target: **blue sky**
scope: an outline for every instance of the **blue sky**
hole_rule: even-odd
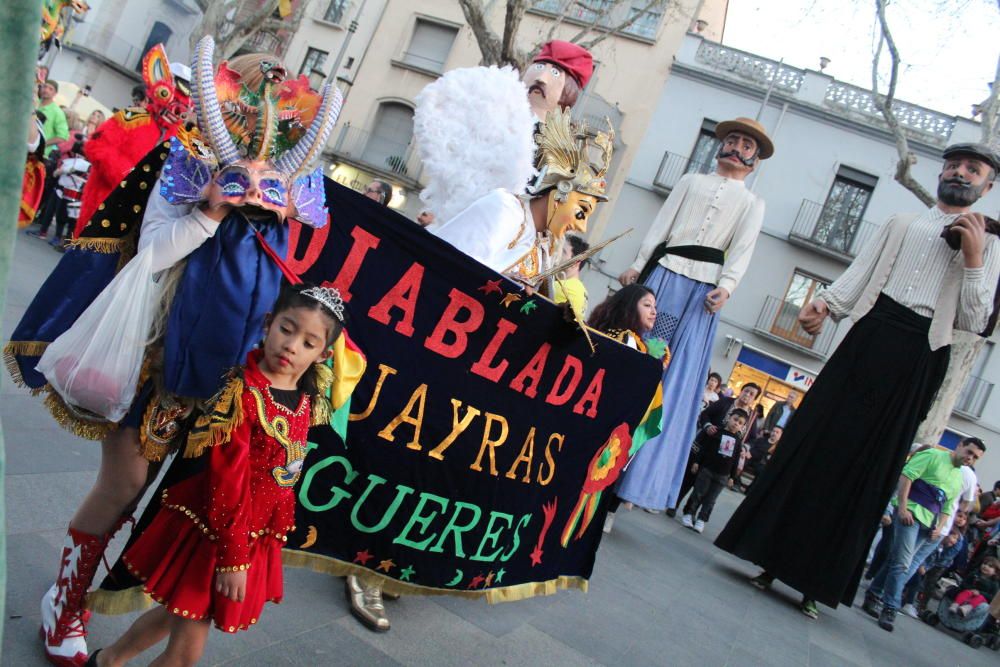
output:
[[[995,0],[892,0],[887,13],[888,21],[902,58],[897,94],[898,98],[955,115],[970,117],[972,104],[982,101],[988,94],[987,83],[993,80],[1000,51],[1000,11]],[[874,0],[730,0],[724,39],[725,44],[777,60],[783,58],[790,65],[818,70],[821,55],[832,59],[826,72],[839,80],[870,88],[872,58],[878,35]]]

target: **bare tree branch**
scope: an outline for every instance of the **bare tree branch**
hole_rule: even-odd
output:
[[[575,2],[577,0],[566,0],[560,7],[560,12],[556,19],[551,25],[543,43],[553,40],[557,30],[562,24],[565,17],[570,8]]]
[[[503,62],[513,64],[519,67],[522,63],[515,43],[515,38],[527,5],[527,0],[507,0],[504,25],[504,31],[501,46],[501,58]]]
[[[921,185],[911,174],[911,168],[917,161],[916,155],[910,150],[905,132],[900,125],[892,107],[897,83],[900,57],[886,18],[885,9],[888,0],[875,0],[881,35],[878,48],[873,58],[872,81],[872,92],[874,101],[879,108],[894,138],[899,157],[895,177],[897,181],[916,196],[921,202],[930,207],[935,204],[936,198]],[[878,91],[878,67],[883,46],[887,48],[891,60],[890,76],[887,93],[881,96]]]
[[[502,51],[500,39],[488,26],[486,22],[485,11],[481,0],[458,0],[467,21],[481,51],[483,65],[502,65],[501,55]]]

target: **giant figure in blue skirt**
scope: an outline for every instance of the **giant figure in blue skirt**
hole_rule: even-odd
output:
[[[655,292],[658,315],[651,337],[665,340],[672,352],[672,361],[663,375],[664,419],[661,434],[644,445],[627,468],[617,489],[620,499],[650,509],[663,509],[675,506],[690,451],[711,356],[711,348],[718,322],[718,312],[732,294],[749,265],[764,216],[764,201],[746,188],[744,181],[760,161],[769,158],[775,150],[762,125],[747,117],[719,123],[715,132],[720,141],[715,174],[687,174],[679,180],[648,230],[634,264],[618,278],[623,286],[640,281]]]

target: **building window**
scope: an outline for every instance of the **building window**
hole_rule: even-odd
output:
[[[632,0],[627,19],[637,18],[624,30],[624,32],[649,39],[655,39],[663,16],[663,5],[650,3],[645,0]]]
[[[309,47],[298,74],[308,76],[314,70],[322,70],[329,53],[315,48]]]
[[[418,18],[415,23],[413,32],[409,45],[402,58],[402,62],[417,68],[437,73],[443,72],[444,66],[458,32],[456,27],[445,25],[427,20]]]
[[[704,120],[684,173],[698,173],[702,174],[715,172],[716,167],[716,155],[721,144],[715,133],[716,121]]]
[[[877,181],[877,177],[846,167],[841,166],[821,210],[812,238],[815,243],[841,253],[851,254],[855,239],[863,225],[863,217]]]
[[[394,102],[387,102],[380,105],[372,131],[365,145],[362,157],[363,161],[377,168],[405,176],[413,131],[413,109],[403,104]]]
[[[323,16],[323,20],[331,23],[340,24],[342,21],[349,4],[349,0],[331,0]]]
[[[771,325],[771,333],[807,348],[812,348],[814,341],[814,337],[804,331],[798,321],[798,314],[803,305],[812,300],[819,289],[828,285],[828,281],[797,270],[793,274],[777,312]]]

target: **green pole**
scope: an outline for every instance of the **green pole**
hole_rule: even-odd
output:
[[[34,100],[32,89],[40,37],[41,15],[41,0],[3,0],[0,4],[0,98],[4,103],[4,120],[0,125],[0,232],[0,323],[4,312],[8,278],[14,246],[23,175],[27,152],[26,144]],[[0,584],[0,619],[6,619],[5,606],[7,572],[6,563],[6,525],[4,499],[4,483],[6,471],[2,426],[0,422],[0,528]],[[2,642],[3,625],[0,620],[0,642]]]

